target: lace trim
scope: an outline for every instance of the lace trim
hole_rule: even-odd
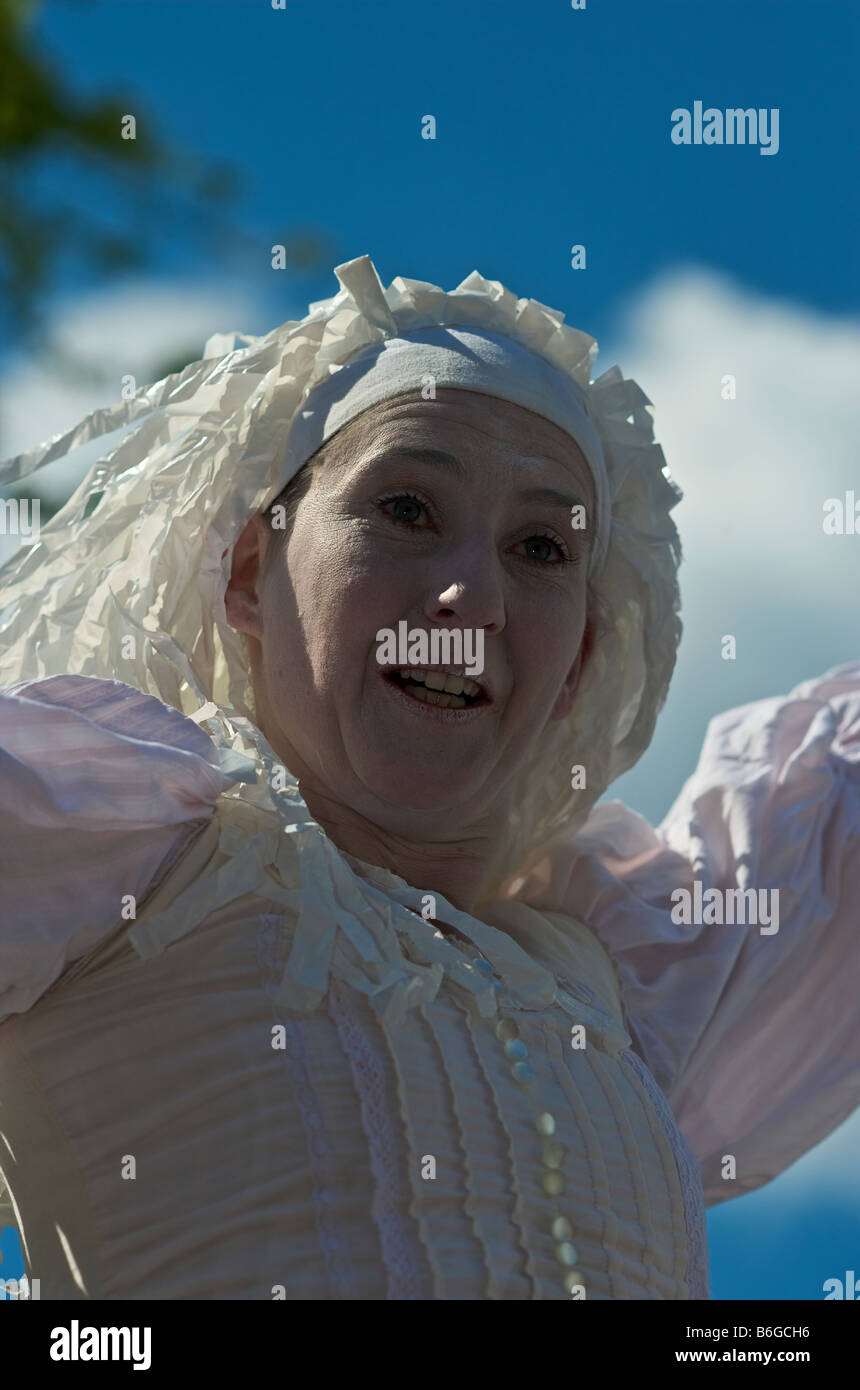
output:
[[[691,1300],[710,1300],[707,1231],[700,1167],[676,1122],[667,1100],[650,1070],[638,1053],[627,1047],[618,1055],[632,1066],[652,1102],[665,1131],[676,1162],[683,1198],[688,1249],[688,1260],[685,1280]],[[607,1018],[611,1017],[588,986],[583,982],[560,981],[572,993]]]
[[[333,980],[329,990],[330,1007],[352,1074],[361,1107],[362,1122],[369,1145],[370,1161],[375,1184],[371,1213],[378,1229],[383,1259],[387,1275],[389,1300],[422,1300],[425,1295],[419,1254],[402,1214],[409,1206],[411,1194],[407,1189],[395,1158],[396,1151],[394,1130],[385,1097],[385,1078],[382,1066],[370,1038],[362,1027],[343,985]]]
[[[473,1238],[479,1250],[484,1273],[486,1297],[499,1298],[498,1283],[490,1253],[491,1242],[483,1237],[480,1202],[480,1172],[475,1172],[472,1159],[472,1152],[467,1137],[469,1120],[456,1079],[456,1059],[449,1063],[448,1051],[451,1046],[456,1052],[456,1044],[449,1043],[444,1031],[439,1029],[432,1017],[432,1011],[427,1011],[427,1025],[432,1035],[445,1077],[456,1127],[457,1139],[465,1185],[464,1213],[470,1224]],[[474,1046],[467,1014],[465,1010],[460,1025],[468,1030],[469,1041]]]
[[[321,1108],[309,1073],[301,1024],[295,1020],[282,1017],[276,1005],[274,1015],[285,1032],[284,1064],[291,1073],[290,1080],[299,1109],[311,1158],[310,1173],[313,1185],[315,1210],[320,1246],[334,1296],[340,1299],[354,1299],[359,1297],[356,1274],[346,1244],[332,1217],[337,1203],[337,1169],[334,1150],[325,1126]],[[279,960],[282,921],[278,915],[266,914],[261,917],[257,939],[257,959],[264,977],[265,990],[274,1004],[282,970]]]
[[[688,1264],[685,1278],[690,1298],[697,1300],[710,1300],[707,1233],[700,1168],[676,1122],[666,1099],[643,1060],[630,1048],[620,1054],[636,1071],[662,1122],[674,1154],[682,1189],[688,1245]]]
[[[540,1298],[538,1277],[534,1257],[529,1244],[524,1199],[519,1177],[519,1163],[511,1127],[506,1122],[504,1105],[500,1098],[491,1067],[487,1063],[484,1049],[489,1050],[489,1043],[483,1030],[475,1028],[471,1012],[465,1016],[474,1055],[481,1070],[495,1114],[499,1131],[505,1138],[508,1168],[510,1176],[510,1193],[512,1201],[509,1219],[522,1260],[522,1273],[531,1286],[530,1300]],[[510,1006],[514,1001],[506,999],[506,1006]]]

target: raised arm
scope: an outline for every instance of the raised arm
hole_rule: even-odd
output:
[[[706,1202],[711,1206],[769,1181],[831,1132],[860,1104],[860,665],[849,665],[800,686],[787,697],[760,701],[726,713],[711,721],[698,766],[658,830],[617,801],[598,807],[580,837],[560,839],[518,895],[547,910],[562,911],[592,925],[615,963],[631,1035],[664,1091],[702,1167]]]

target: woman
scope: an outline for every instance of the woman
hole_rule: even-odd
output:
[[[384,290],[367,256],[337,268],[341,291],[262,340],[210,340],[203,360],[7,467],[18,478],[94,435],[146,416],[6,573],[0,659],[4,916],[0,944],[0,1175],[42,1298],[681,1299],[708,1297],[704,1207],[765,1183],[852,1113],[860,1088],[855,1019],[860,667],[714,721],[699,767],[659,832],[615,802],[592,810],[605,788],[648,747],[679,642],[675,501],[644,394],[615,369],[590,382],[596,345],[550,310],[474,273],[453,292],[401,278]],[[776,932],[753,917],[718,926],[715,908],[731,902],[782,904]],[[687,926],[676,908],[684,895],[709,909]]]

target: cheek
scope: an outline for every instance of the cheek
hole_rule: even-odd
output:
[[[525,675],[525,683],[530,693],[540,704],[552,705],[579,652],[585,632],[586,606],[585,582],[575,594],[567,593],[545,594],[535,602],[529,602],[522,607],[516,625],[516,639],[510,624],[510,636],[516,669]]]
[[[331,513],[311,516],[308,526],[294,530],[288,554],[288,563],[292,571],[297,594],[321,603],[331,610],[341,605],[357,608],[356,598],[360,593],[363,604],[375,603],[390,608],[414,579],[414,564],[410,566],[406,558],[381,544],[377,534],[351,517]]]
[[[300,510],[286,549],[286,562],[280,574],[284,588],[290,590],[293,606],[298,612],[302,626],[309,633],[337,607],[345,560],[344,547],[335,529],[322,523],[313,516],[303,521]]]
[[[376,647],[376,631],[403,616],[399,600],[403,589],[398,577],[398,567],[380,553],[362,533],[335,519],[324,526],[296,526],[289,543],[285,565],[280,576],[281,593],[273,600],[287,616],[289,634],[307,653],[318,684],[334,671],[343,679],[347,668],[358,674]]]

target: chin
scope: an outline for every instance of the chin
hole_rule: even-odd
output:
[[[449,778],[442,780],[437,767],[423,777],[420,769],[410,769],[409,774],[385,778],[375,777],[358,769],[358,775],[375,802],[393,813],[435,813],[460,816],[479,791],[479,787],[463,781],[461,768]],[[393,821],[389,828],[394,833],[405,830],[403,824]]]

